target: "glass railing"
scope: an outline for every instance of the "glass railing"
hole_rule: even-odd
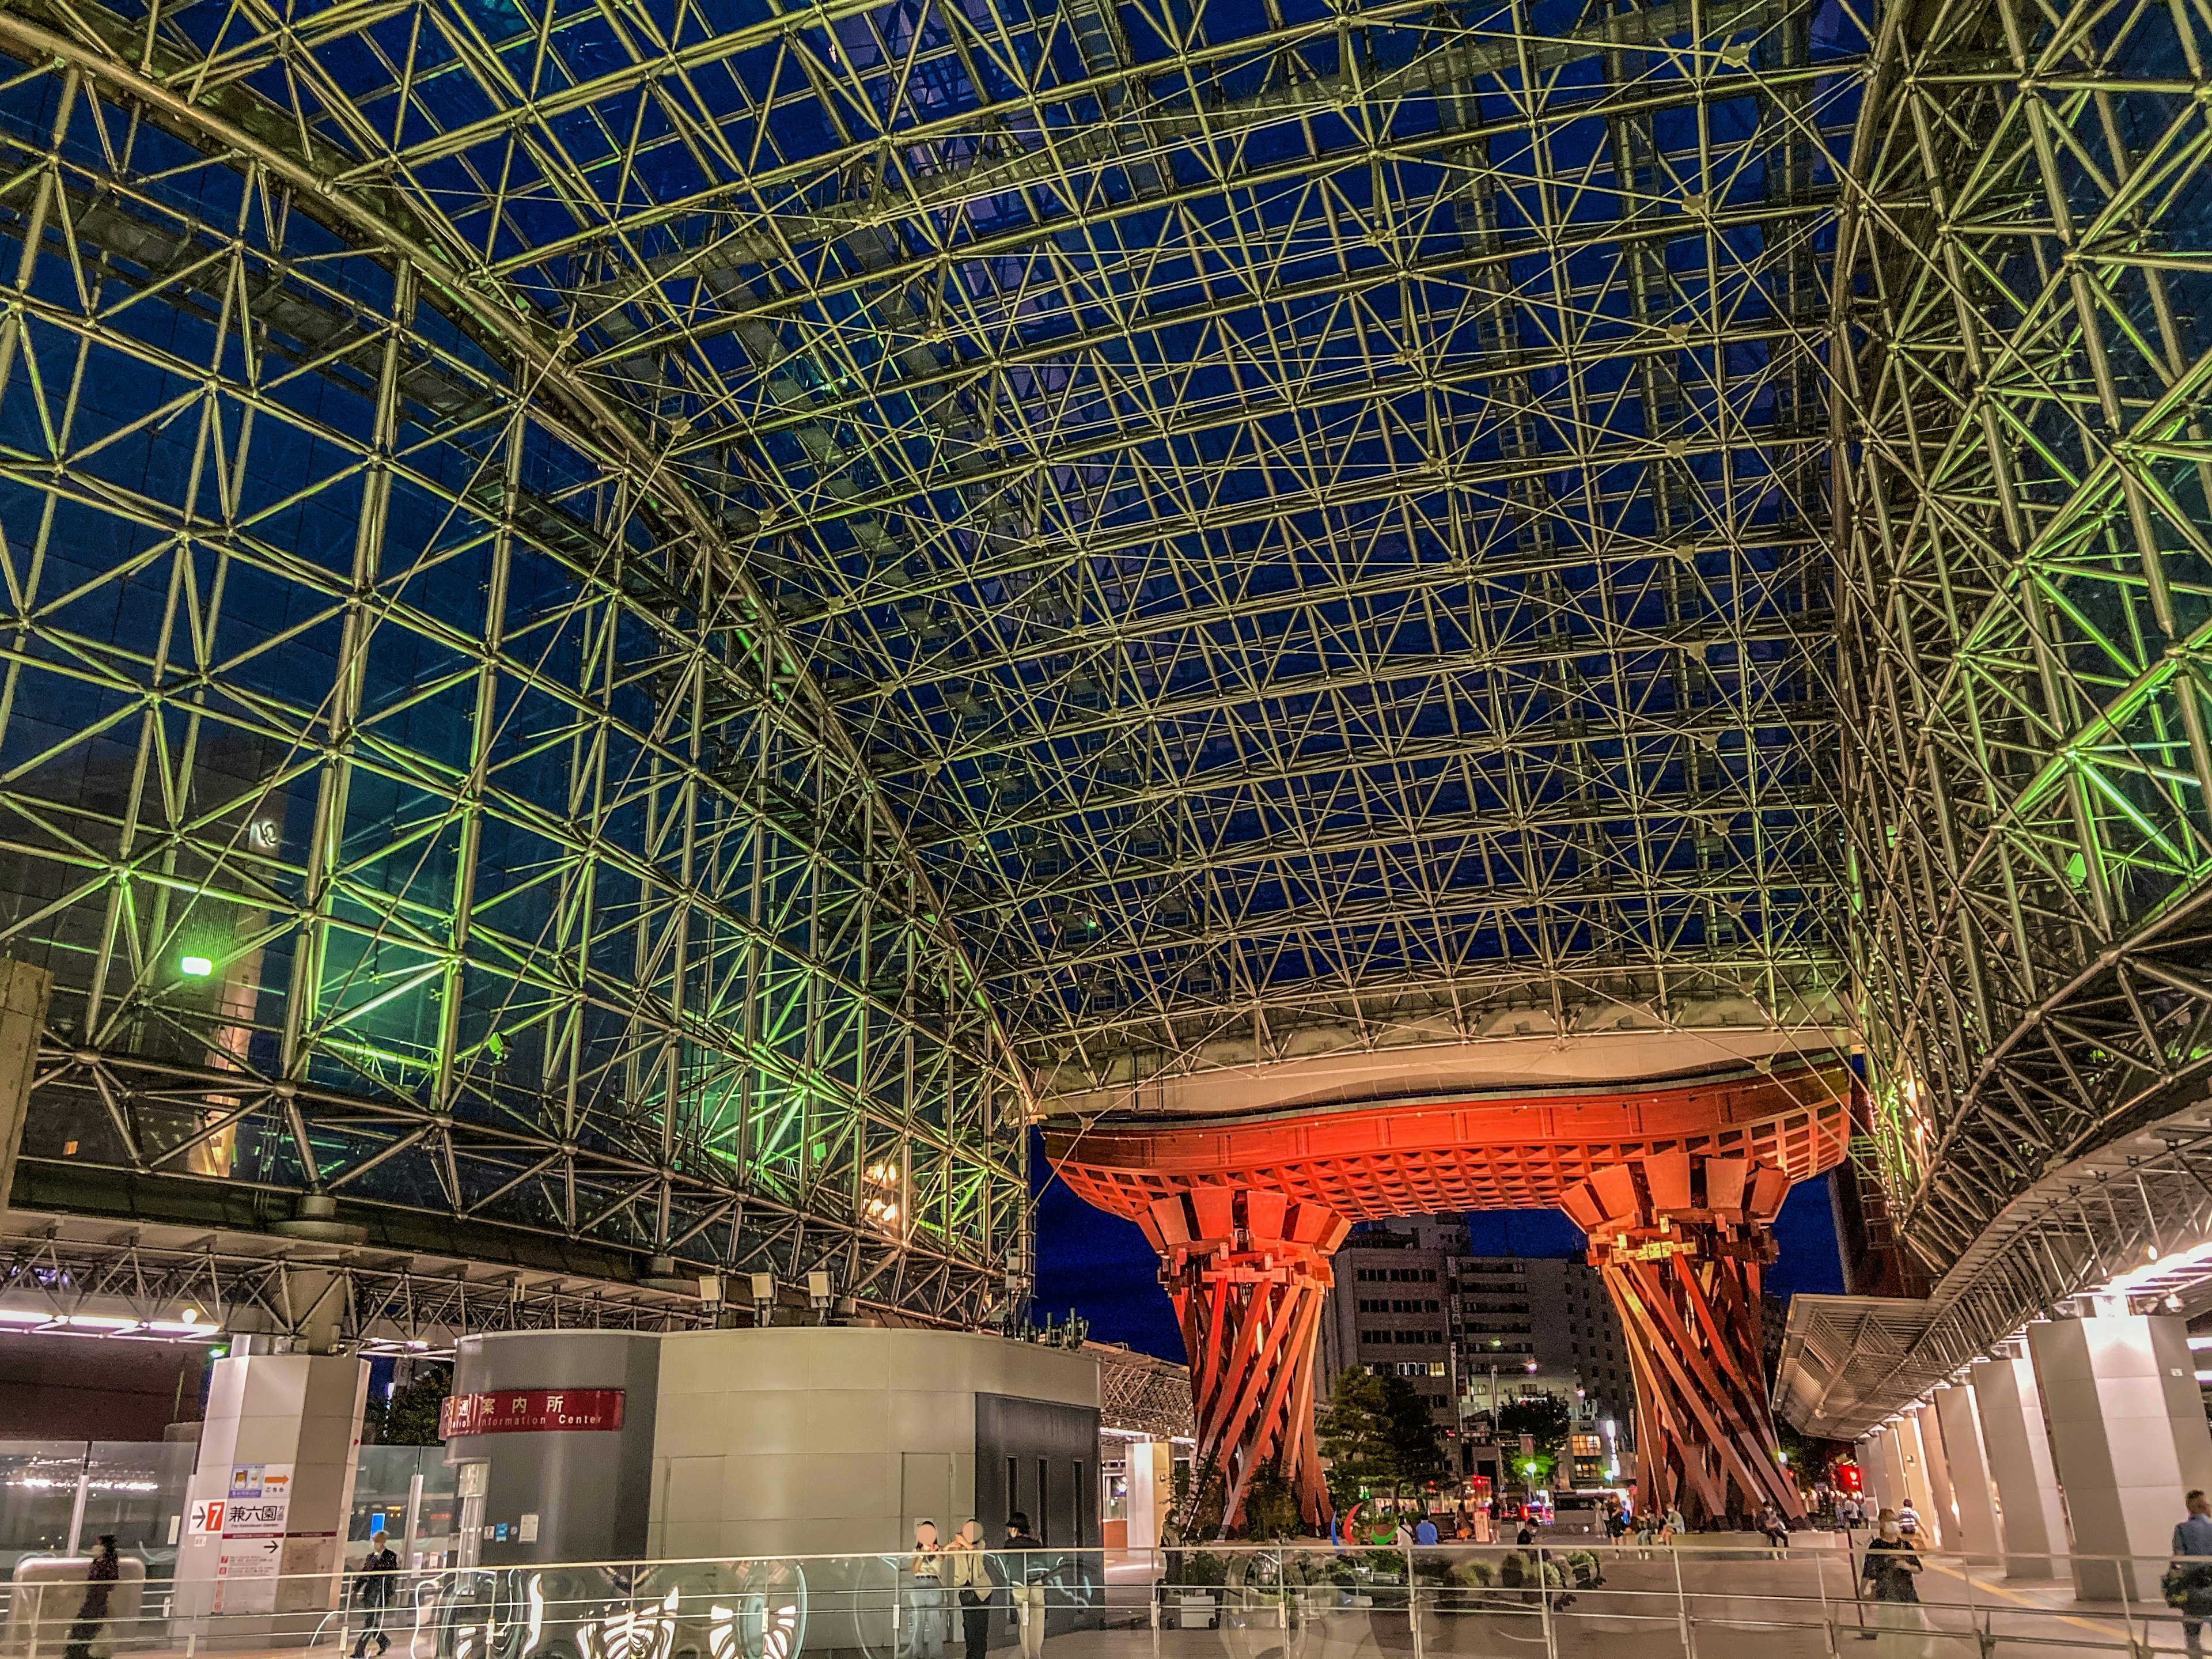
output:
[[[1921,1550],[1909,1597],[1876,1593],[1860,1551],[1833,1534],[1814,1534],[1779,1553],[1729,1535],[1641,1548],[1550,1540],[1532,1547],[1204,1547],[1167,1551],[1046,1550],[943,1557],[931,1575],[899,1553],[499,1565],[393,1573],[145,1583],[131,1561],[103,1607],[87,1606],[82,1579],[14,1585],[1,1651],[19,1659],[101,1659],[107,1654],[301,1650],[447,1659],[958,1659],[964,1652],[1033,1658],[1057,1647],[1070,1659],[1364,1659],[1367,1653],[1418,1659],[1629,1656],[1631,1659],[2010,1659],[2106,1653],[2129,1659],[2190,1650],[2185,1623],[2212,1622],[2212,1589],[2181,1607],[2166,1601],[2166,1559],[2078,1558],[2057,1562],[2057,1578],[2006,1577],[2000,1565]],[[2075,1571],[2110,1593],[2105,1601],[2076,1598]]]

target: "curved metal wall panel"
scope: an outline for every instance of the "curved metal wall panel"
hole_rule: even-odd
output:
[[[2038,1177],[2172,1109],[2212,1072],[2212,815],[2205,653],[2212,645],[2212,544],[2203,406],[2212,366],[2212,204],[2206,199],[2203,17],[2163,5],[2031,7],[1996,0],[1958,9],[1901,5],[1885,15],[1857,138],[1838,264],[1838,423],[1843,600],[1848,801],[1856,968],[1874,1048],[1878,1150],[1909,1241],[1933,1265],[1948,1267]]]
[[[308,122],[283,88],[329,84],[273,41],[260,72],[225,57],[224,7],[185,8],[138,47],[146,18],[5,22],[0,48],[33,63],[1,84],[0,271],[10,276],[0,350],[0,948],[55,972],[50,1054],[23,1149],[31,1188],[98,1207],[243,1219],[289,1213],[289,1194],[320,1193],[404,1233],[411,1211],[480,1249],[497,1229],[743,1271],[832,1267],[842,1291],[968,1318],[1022,1258],[1020,1098],[963,964],[895,825],[728,551],[720,524],[665,471],[652,424],[563,359],[560,316],[471,265],[463,225],[497,188],[448,173],[444,221],[371,179],[349,179],[327,135],[349,132],[335,96]],[[474,13],[439,13],[444,76],[419,38],[414,73],[449,89]]]

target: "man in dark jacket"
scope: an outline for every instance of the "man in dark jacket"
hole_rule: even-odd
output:
[[[356,1601],[363,1616],[360,1633],[351,1659],[364,1659],[371,1637],[376,1640],[380,1658],[389,1650],[390,1643],[381,1626],[391,1600],[398,1567],[398,1556],[389,1547],[386,1534],[380,1531],[371,1534],[370,1551],[356,1578]]]

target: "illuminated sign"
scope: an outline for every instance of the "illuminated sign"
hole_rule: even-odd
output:
[[[603,1431],[620,1430],[623,1423],[623,1389],[519,1389],[449,1396],[441,1407],[440,1437],[492,1433]]]

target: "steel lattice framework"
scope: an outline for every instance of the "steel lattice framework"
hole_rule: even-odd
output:
[[[2212,892],[2212,766],[2203,655],[2212,639],[2204,390],[2212,370],[2204,156],[2206,17],[2191,7],[1900,6],[1883,16],[1853,154],[1840,250],[1835,404],[1846,726],[1855,958],[1877,1065],[1877,1131],[1905,1238],[1948,1279],[1937,1302],[2004,1292],[1978,1243],[2047,1175],[2166,1116],[2206,1086],[2212,1036],[2205,900]]]
[[[55,969],[54,1039],[25,1165],[40,1191],[153,1209],[198,1181],[243,1215],[301,1192],[731,1268],[837,1264],[846,1289],[963,1318],[1023,1256],[1020,1121],[1042,1097],[1290,1054],[1695,1024],[1831,1024],[1844,978],[1825,370],[1836,218],[1868,32],[1842,0],[1384,0],[1381,3],[780,0],[365,0],[284,9],[259,0],[15,0],[2,13],[0,423],[0,842],[10,896],[0,945]]]

